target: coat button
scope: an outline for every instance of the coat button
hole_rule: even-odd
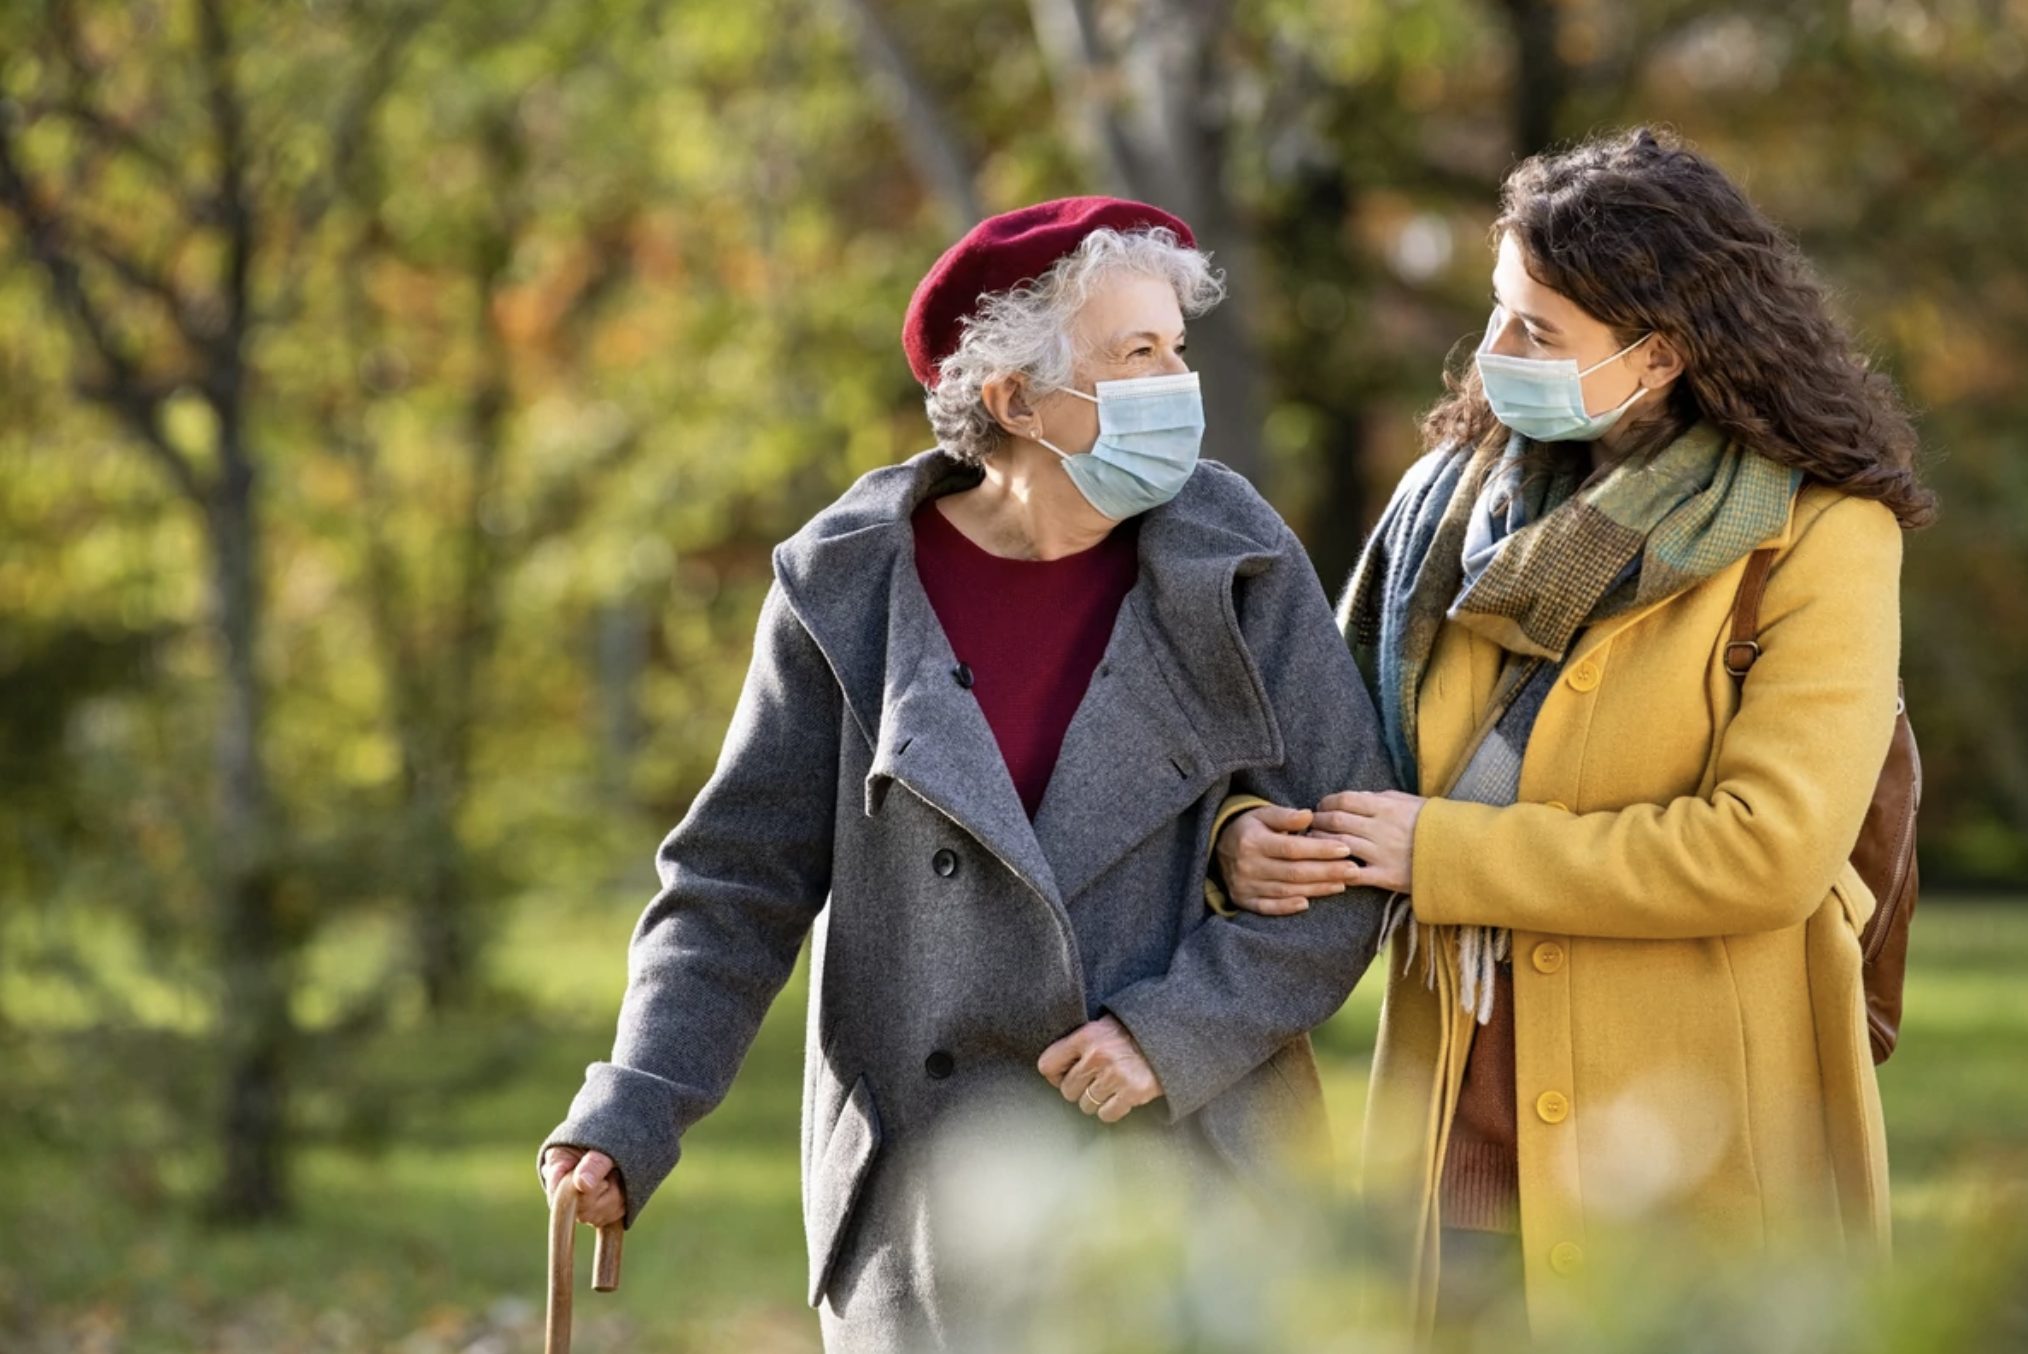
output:
[[[1552,1269],[1560,1275],[1574,1276],[1583,1270],[1584,1260],[1583,1251],[1576,1243],[1565,1241],[1552,1247],[1549,1258]]]
[[[925,1060],[924,1069],[929,1078],[939,1080],[949,1077],[955,1069],[955,1060],[949,1052],[942,1050],[935,1050]]]
[[[960,687],[969,690],[974,686],[975,676],[967,663],[959,662],[952,671],[953,678]]]
[[[1562,1122],[1567,1118],[1570,1111],[1570,1101],[1564,1094],[1551,1090],[1543,1093],[1536,1102],[1536,1107],[1539,1117],[1546,1122],[1553,1124]]]
[[[955,853],[946,848],[937,850],[932,857],[932,868],[939,877],[951,878],[957,871],[958,863]]]
[[[1601,678],[1601,671],[1595,663],[1587,659],[1577,664],[1568,674],[1566,680],[1571,687],[1580,692],[1589,692],[1599,685]]]
[[[1565,949],[1559,944],[1552,941],[1537,945],[1532,953],[1532,963],[1537,971],[1544,974],[1552,974],[1560,970],[1565,960]]]

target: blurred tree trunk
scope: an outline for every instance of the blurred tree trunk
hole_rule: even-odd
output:
[[[282,837],[264,760],[265,694],[259,669],[264,587],[255,467],[247,443],[247,345],[252,323],[251,275],[259,231],[250,197],[246,110],[236,86],[236,54],[220,0],[205,0],[198,6],[199,42],[218,160],[216,202],[226,246],[222,283],[222,322],[209,349],[203,388],[215,414],[217,472],[206,513],[214,559],[214,611],[224,640],[226,677],[218,738],[221,952],[226,999],[222,1022],[228,1056],[221,1139],[222,1169],[213,1208],[226,1221],[250,1221],[282,1214],[289,1202],[286,1154],[288,1053],[294,1031],[288,998],[304,927],[291,925],[280,909],[276,875]]]
[[[1573,87],[1574,74],[1558,49],[1559,0],[1503,0],[1515,46],[1515,76],[1512,98],[1514,146],[1519,159],[1548,150],[1557,141],[1562,115]]]
[[[94,25],[88,4],[50,3],[35,35],[37,62],[14,67],[31,92],[27,98],[0,98],[0,209],[14,218],[29,256],[46,275],[54,306],[76,335],[74,385],[80,396],[108,412],[196,515],[207,558],[206,596],[219,662],[208,874],[210,945],[218,991],[217,1044],[223,1064],[216,1122],[218,1171],[208,1210],[221,1221],[241,1223],[277,1218],[290,1206],[290,1064],[297,1037],[290,1006],[299,957],[315,920],[282,886],[292,843],[267,767],[268,691],[261,658],[266,618],[265,498],[253,439],[251,353],[260,323],[289,300],[255,298],[255,264],[268,247],[286,255],[312,238],[330,198],[310,183],[267,197],[265,135],[240,80],[241,45],[225,0],[196,0],[188,29]],[[332,136],[332,173],[341,173],[356,133],[387,86],[387,62],[369,59],[342,92],[334,124],[308,123]],[[65,128],[63,159],[53,164],[22,153],[25,136],[44,121]],[[379,24],[381,59],[421,21],[418,7],[402,22]],[[114,105],[110,74],[141,74],[144,112],[134,114],[134,86]],[[134,210],[137,179],[161,194],[154,209]],[[203,419],[170,418],[177,403]],[[276,269],[297,286],[302,269]]]
[[[256,471],[247,441],[247,345],[253,321],[249,286],[259,233],[247,181],[246,113],[236,86],[233,41],[218,0],[197,5],[196,55],[217,177],[192,199],[203,204],[201,222],[178,223],[216,238],[222,262],[204,297],[189,298],[141,256],[85,234],[64,215],[65,200],[32,181],[19,153],[21,129],[10,112],[0,111],[0,200],[18,220],[31,253],[47,274],[57,305],[81,338],[78,387],[120,421],[197,513],[210,560],[209,607],[221,650],[214,786],[213,946],[220,980],[219,1032],[225,1063],[219,1122],[220,1175],[211,1206],[218,1218],[239,1222],[277,1216],[288,1204],[286,1071],[293,1032],[288,993],[302,931],[283,914],[277,882],[283,839],[264,761],[265,695],[259,665],[264,593]],[[146,356],[124,335],[87,276],[86,266],[166,304],[177,324],[189,365],[184,375],[211,413],[207,472],[169,434],[166,412],[175,384],[151,377]],[[91,97],[95,74],[74,29],[75,14],[52,10],[55,45],[81,102]],[[106,129],[119,127],[112,116],[90,112],[78,120]]]
[[[861,63],[883,91],[919,179],[935,198],[954,237],[967,230],[985,215],[975,187],[976,161],[948,109],[942,106],[903,47],[898,43],[876,0],[840,0],[858,44]]]
[[[1366,466],[1374,441],[1371,407],[1399,378],[1389,370],[1370,371],[1376,353],[1352,370],[1312,371],[1305,345],[1286,357],[1279,373],[1321,417],[1321,476],[1306,538],[1326,593],[1337,596],[1355,564],[1373,505]],[[1369,306],[1380,279],[1360,260],[1347,258],[1338,227],[1356,214],[1360,185],[1353,181],[1343,156],[1309,165],[1295,177],[1275,214],[1275,235],[1284,256],[1281,287],[1294,296],[1313,279],[1334,279]],[[1559,7],[1555,0],[1502,0],[1514,50],[1513,87],[1508,107],[1510,143],[1518,160],[1554,146],[1577,86],[1578,73],[1559,48]],[[1330,119],[1338,144],[1350,144],[1386,115],[1359,101],[1373,96],[1365,91],[1336,92],[1313,71],[1284,71],[1282,78],[1339,104]],[[1490,199],[1498,185],[1460,177],[1429,162],[1398,166],[1392,178],[1464,200]]]
[[[1263,365],[1251,318],[1260,278],[1253,228],[1233,200],[1227,185],[1228,120],[1234,71],[1220,58],[1219,46],[1233,21],[1231,0],[1143,0],[1104,17],[1121,22],[1103,25],[1096,0],[1029,0],[1032,19],[1069,131],[1093,161],[1106,191],[1164,207],[1184,219],[1225,273],[1231,299],[1190,327],[1191,362],[1205,377],[1205,452],[1259,483],[1266,468],[1262,445]]]
[[[282,914],[278,892],[277,864],[281,842],[264,761],[265,695],[256,660],[261,632],[263,586],[255,477],[238,432],[245,392],[235,379],[232,397],[218,405],[220,461],[227,468],[204,511],[213,559],[212,605],[224,644],[226,673],[217,742],[218,814],[217,945],[223,988],[220,1037],[227,1054],[220,1138],[221,1170],[212,1209],[222,1220],[244,1222],[279,1216],[288,1208],[287,1141],[288,1063],[294,1032],[289,1000],[303,930]]]
[[[1357,557],[1368,515],[1367,475],[1369,406],[1377,393],[1373,376],[1351,347],[1303,323],[1301,301],[1297,301],[1297,335],[1276,353],[1275,370],[1283,395],[1311,412],[1316,421],[1311,457],[1318,478],[1301,533],[1324,590],[1334,602]],[[1324,285],[1343,289],[1347,324],[1355,333],[1361,326],[1357,317],[1371,286],[1363,261],[1348,248],[1343,225],[1354,213],[1358,190],[1341,160],[1319,158],[1292,173],[1264,209],[1278,245],[1270,286],[1299,299],[1306,288]],[[1338,116],[1356,125],[1357,114]]]

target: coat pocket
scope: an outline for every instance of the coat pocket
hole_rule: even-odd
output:
[[[810,1180],[806,1224],[810,1261],[809,1303],[814,1308],[821,1302],[881,1141],[880,1118],[866,1077],[859,1076],[814,1164]]]

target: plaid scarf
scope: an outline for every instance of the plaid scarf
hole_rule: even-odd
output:
[[[1381,716],[1383,737],[1399,783],[1413,792],[1497,805],[1516,802],[1524,752],[1537,715],[1577,637],[1588,626],[1666,599],[1737,561],[1783,528],[1802,475],[1699,425],[1650,459],[1616,466],[1595,481],[1584,481],[1579,458],[1558,455],[1547,469],[1523,459],[1531,444],[1516,434],[1501,453],[1449,447],[1429,454],[1405,476],[1363,552],[1340,608],[1339,623]],[[1416,701],[1439,632],[1448,618],[1496,642],[1509,656],[1473,745],[1447,784],[1427,790],[1417,756]],[[1439,949],[1456,952],[1461,1004],[1483,1023],[1490,1017],[1493,969],[1507,957],[1511,938],[1499,928],[1464,927],[1432,944],[1424,963],[1433,986]],[[1410,899],[1398,895],[1389,902],[1385,934],[1407,925],[1410,960],[1418,945]]]

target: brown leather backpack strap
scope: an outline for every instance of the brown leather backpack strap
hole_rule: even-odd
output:
[[[1724,662],[1728,672],[1736,682],[1743,682],[1761,652],[1756,637],[1759,630],[1759,612],[1768,574],[1778,552],[1770,547],[1753,551],[1749,557],[1734,600],[1731,630],[1725,650]]]

